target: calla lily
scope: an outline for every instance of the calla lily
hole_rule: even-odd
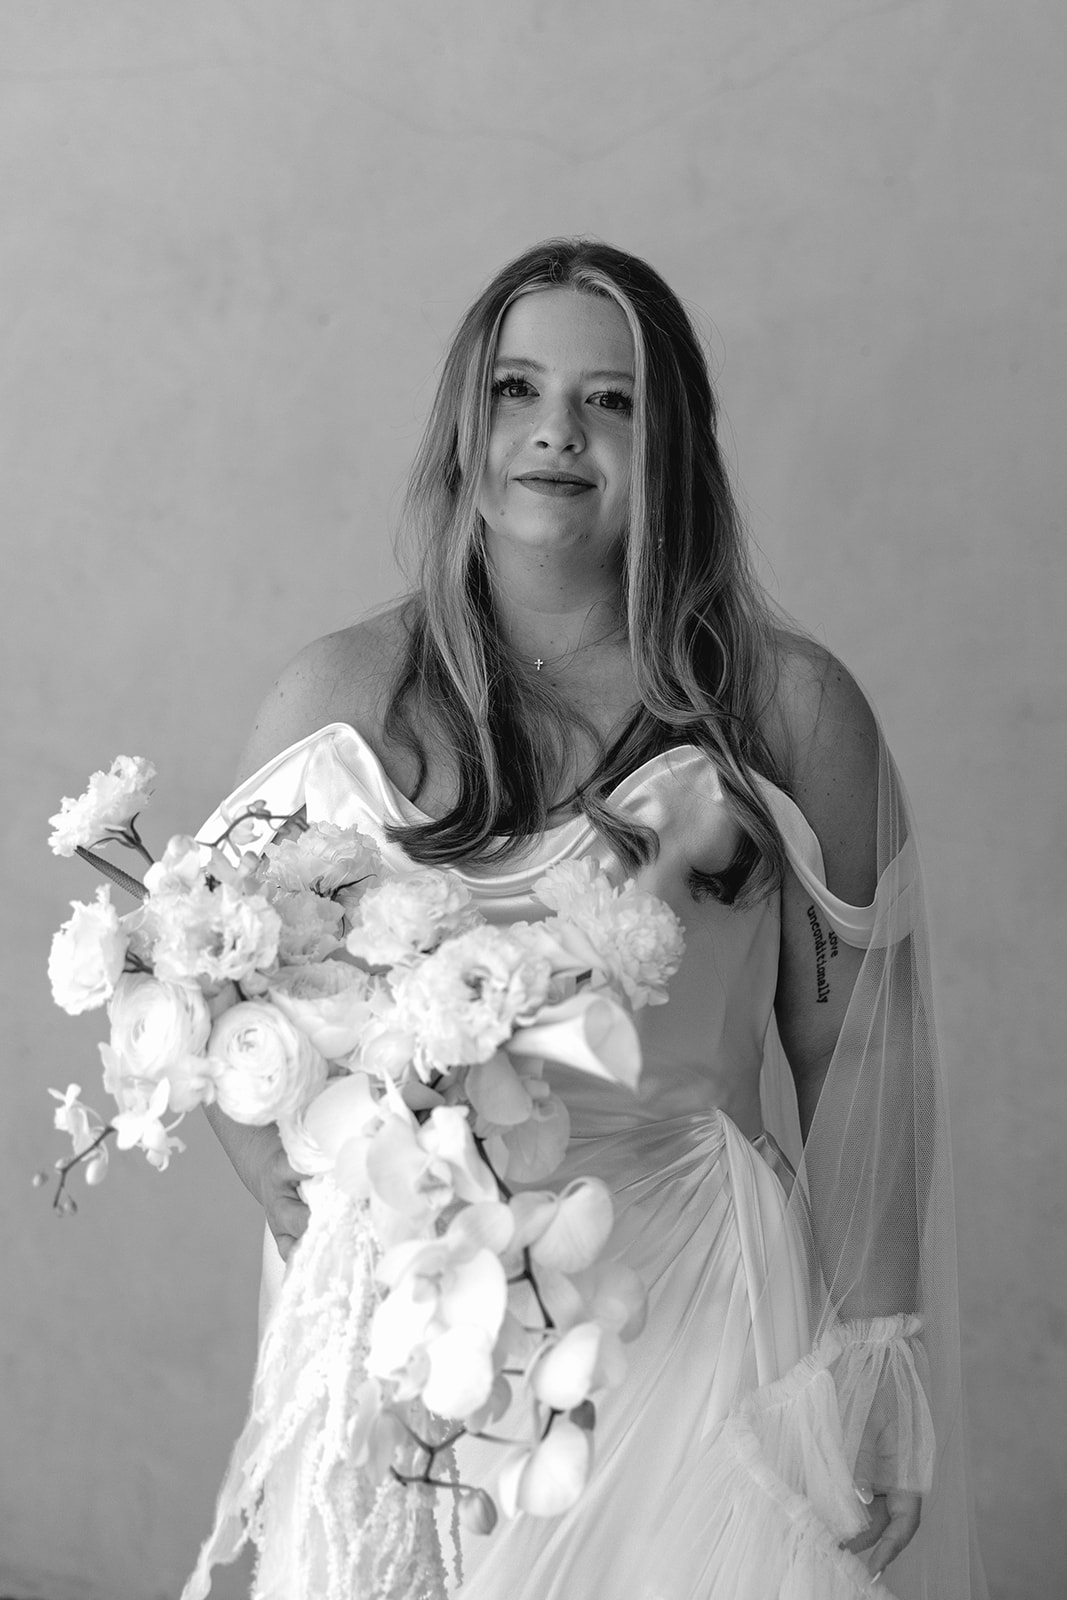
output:
[[[578,1500],[588,1479],[592,1457],[590,1434],[567,1419],[561,1417],[554,1420],[550,1433],[531,1451],[524,1451],[511,1456],[501,1468],[498,1483],[501,1506],[507,1515],[513,1516],[520,1510],[539,1516],[553,1516],[569,1510]]]
[[[505,1046],[512,1056],[543,1056],[635,1089],[640,1075],[641,1063],[640,1043],[632,1019],[616,999],[603,991],[586,990],[554,1005],[543,1007],[528,1026],[518,1028]]]
[[[607,1242],[614,1224],[614,1213],[610,1193],[600,1179],[578,1178],[568,1185],[557,1198],[555,1210],[543,1232],[531,1242],[530,1251],[535,1262],[566,1272],[578,1271],[590,1265]]]

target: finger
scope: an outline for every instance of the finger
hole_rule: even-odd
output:
[[[913,1511],[909,1508],[892,1516],[887,1528],[867,1558],[869,1569],[876,1578],[881,1576],[887,1567],[909,1543],[918,1527],[919,1517],[917,1510]]]
[[[284,1234],[296,1239],[303,1235],[307,1228],[310,1217],[309,1208],[298,1200],[279,1197],[272,1206],[268,1214],[269,1227],[277,1240]]]
[[[867,1507],[868,1517],[868,1526],[841,1547],[857,1555],[868,1550],[876,1544],[889,1525],[890,1519],[884,1496],[878,1494]]]

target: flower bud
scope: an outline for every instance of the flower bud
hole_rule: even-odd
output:
[[[584,1430],[590,1432],[595,1429],[596,1421],[596,1410],[594,1402],[590,1399],[586,1399],[577,1406],[571,1409],[569,1413],[569,1418],[575,1425]]]
[[[462,1524],[469,1532],[479,1535],[487,1535],[493,1531],[498,1519],[495,1503],[487,1492],[479,1489],[467,1491],[460,1495],[458,1502],[458,1515]]]

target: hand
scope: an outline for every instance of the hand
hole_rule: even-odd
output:
[[[299,1192],[300,1175],[291,1167],[276,1128],[273,1124],[260,1131],[276,1136],[273,1144],[264,1139],[260,1161],[257,1188],[253,1191],[263,1207],[268,1225],[284,1262],[288,1261],[292,1249],[307,1228],[310,1212]]]
[[[908,1544],[919,1527],[921,1512],[921,1496],[915,1492],[895,1489],[876,1493],[868,1509],[870,1522],[867,1529],[843,1546],[856,1555],[866,1551],[865,1559],[873,1577],[880,1577],[888,1565]]]
[[[264,1210],[268,1224],[283,1260],[287,1261],[293,1247],[307,1227],[310,1211],[299,1193],[300,1176],[289,1163],[276,1125],[253,1126],[237,1123],[213,1105],[204,1108],[209,1121],[243,1183]]]

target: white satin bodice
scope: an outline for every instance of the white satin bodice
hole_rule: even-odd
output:
[[[566,1094],[577,1134],[587,1117],[601,1130],[722,1109],[751,1138],[761,1131],[760,1074],[773,1012],[779,954],[779,905],[776,895],[741,910],[692,895],[689,878],[694,867],[711,870],[725,866],[733,856],[738,834],[715,766],[701,750],[685,745],[659,754],[631,773],[612,793],[612,804],[659,837],[659,853],[635,875],[640,887],[668,902],[686,928],[686,954],[671,983],[669,1004],[646,1009],[638,1015],[644,1063],[638,1094],[609,1092],[601,1082],[574,1073]],[[356,827],[375,839],[390,870],[411,871],[412,861],[384,834],[387,824],[419,821],[425,815],[394,786],[369,743],[349,724],[333,723],[297,742],[249,778],[226,802],[230,814],[255,798],[264,798],[275,817],[304,807],[309,821]],[[585,817],[576,817],[551,828],[503,866],[456,868],[485,917],[499,923],[543,915],[532,886],[550,865],[569,859],[591,857],[617,882],[625,870]],[[790,864],[830,924],[847,943],[864,944],[875,909],[845,906],[826,889],[821,851],[814,832],[794,803],[773,785],[761,784],[781,832]],[[225,826],[217,816],[204,825],[200,837],[209,838]]]

